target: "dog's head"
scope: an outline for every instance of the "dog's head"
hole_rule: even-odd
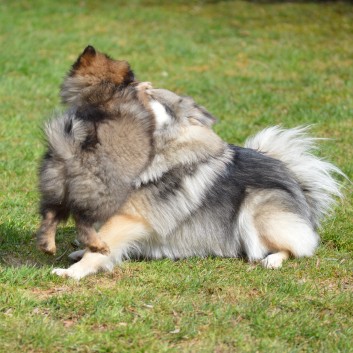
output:
[[[211,127],[216,120],[206,109],[199,105],[190,97],[183,97],[164,89],[151,89],[146,91],[150,97],[150,102],[155,118],[155,130],[153,135],[154,151],[154,155],[151,162],[135,181],[135,185],[147,184],[160,178],[169,171],[182,166],[191,167],[208,160],[214,156],[219,155],[225,149],[225,144],[218,135],[214,133]]]
[[[202,149],[204,145],[206,149],[213,146],[218,149],[218,136],[214,134],[211,127],[217,119],[203,107],[199,105],[190,97],[180,96],[170,91],[163,89],[152,89],[147,91],[151,98],[151,106],[154,112],[156,123],[156,128],[154,136],[156,145],[160,150],[167,149],[171,146],[178,145],[185,147],[188,145]],[[213,144],[212,140],[217,140],[217,143]]]
[[[114,60],[107,55],[99,52],[92,46],[87,46],[72,66],[61,87],[61,97],[64,104],[73,105],[79,105],[83,99],[89,95],[91,91],[100,92],[102,99],[119,86],[125,86],[134,81],[134,75],[127,61]]]
[[[157,129],[166,131],[167,130],[177,129],[182,127],[201,126],[199,127],[209,128],[216,122],[216,118],[203,107],[196,103],[193,98],[186,96],[180,96],[170,91],[163,89],[150,89],[148,92],[151,98],[151,103],[153,110],[155,110],[156,123]]]

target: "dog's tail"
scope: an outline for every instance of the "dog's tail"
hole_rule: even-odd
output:
[[[85,140],[87,135],[87,132],[84,124],[79,120],[74,118],[74,114],[69,113],[65,113],[65,114],[51,120],[46,123],[44,129],[49,149],[54,154],[58,157],[64,160],[68,160],[75,155],[78,149]]]
[[[317,157],[312,153],[316,148],[315,143],[318,139],[308,136],[308,127],[301,127],[290,129],[283,129],[278,126],[274,126],[266,129],[246,141],[245,147],[254,149],[272,157],[280,160],[291,170],[301,186],[304,194],[311,209],[312,215],[312,219],[314,227],[318,227],[322,218],[329,212],[334,204],[337,197],[342,197],[340,190],[340,184],[334,177],[335,174],[345,176],[341,170],[332,164]]]

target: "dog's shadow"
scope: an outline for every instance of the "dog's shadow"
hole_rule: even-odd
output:
[[[33,266],[38,267],[59,266],[67,266],[72,263],[68,256],[72,251],[79,250],[75,241],[76,235],[76,231],[75,227],[70,225],[58,227],[56,239],[57,251],[56,255],[46,255],[36,248],[36,232],[31,229],[9,222],[9,223],[0,223],[0,266],[9,267]]]

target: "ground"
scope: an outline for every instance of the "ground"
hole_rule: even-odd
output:
[[[58,252],[55,258],[41,254],[35,249],[34,238],[39,222],[38,210],[37,169],[44,147],[40,126],[60,107],[58,92],[63,77],[84,47],[90,44],[116,58],[129,60],[139,80],[150,81],[154,85],[192,96],[219,119],[215,129],[228,142],[242,144],[247,137],[270,125],[280,124],[287,128],[310,123],[313,135],[329,139],[321,142],[318,154],[333,162],[353,180],[353,44],[353,6],[348,2],[215,1],[116,1],[107,2],[63,0],[59,3],[42,0],[19,1],[0,1],[0,166],[0,352],[350,352],[353,339],[352,320],[353,307],[352,242],[353,197],[351,184],[343,179],[345,199],[338,201],[337,206],[320,231],[322,242],[314,258],[287,261],[281,270],[273,271],[236,259],[196,258],[179,261],[130,262],[110,273],[100,274],[77,282],[50,275],[51,269],[68,265],[67,255],[72,251],[75,231],[71,222],[61,227],[57,238]]]

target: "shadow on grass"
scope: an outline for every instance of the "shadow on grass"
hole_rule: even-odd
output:
[[[17,224],[12,223],[4,223],[0,224],[0,265],[8,267],[34,266],[38,267],[53,266],[58,266],[58,264],[65,266],[71,264],[71,263],[67,256],[73,251],[77,250],[77,248],[73,243],[76,232],[75,228],[71,226],[66,226],[58,228],[56,240],[57,246],[57,254],[54,256],[44,254],[36,248],[36,233],[32,230]]]

